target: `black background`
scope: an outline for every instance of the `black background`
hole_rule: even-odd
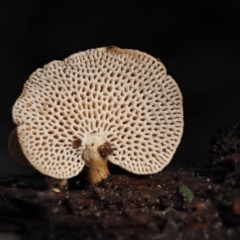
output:
[[[240,69],[240,39],[239,35],[240,17],[240,0],[176,1],[149,1],[144,3],[116,1],[54,1],[26,0],[24,1],[2,1],[0,5],[0,98],[1,105],[0,164],[0,176],[25,172],[25,168],[20,166],[11,159],[8,153],[7,144],[8,135],[15,126],[12,122],[11,111],[12,106],[21,92],[23,84],[34,70],[53,60],[60,60],[78,51],[101,46],[114,45],[124,48],[132,48],[141,50],[161,59],[167,68],[169,74],[173,76],[178,83],[182,91],[184,99],[185,123],[184,136],[176,154],[177,157],[207,161],[211,135],[216,132],[216,128],[227,122],[238,120],[240,113],[239,77]]]

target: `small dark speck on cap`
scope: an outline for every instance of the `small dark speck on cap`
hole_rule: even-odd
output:
[[[76,149],[74,148],[79,148],[81,146],[82,142],[80,139],[75,139],[72,144],[73,148]]]

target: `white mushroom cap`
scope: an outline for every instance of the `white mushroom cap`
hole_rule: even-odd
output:
[[[181,139],[183,131],[183,119],[182,96],[178,86],[171,76],[167,75],[166,70],[162,62],[147,54],[136,50],[128,50],[115,47],[104,47],[85,51],[74,54],[62,61],[54,61],[35,71],[26,82],[22,93],[13,107],[13,118],[15,123],[19,125],[17,129],[20,143],[25,155],[33,166],[45,175],[61,179],[73,177],[81,171],[85,163],[82,155],[88,141],[89,134],[96,132],[109,142],[114,150],[112,155],[107,156],[109,161],[133,173],[140,174],[152,174],[160,171],[169,163]]]

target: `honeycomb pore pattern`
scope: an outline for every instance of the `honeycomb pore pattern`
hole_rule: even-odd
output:
[[[78,174],[82,169],[85,163],[82,156],[87,135],[92,132],[102,133],[114,149],[113,155],[109,156],[109,161],[131,172],[138,174],[149,174],[158,172],[168,164],[176,150],[181,138],[183,130],[183,119],[182,96],[178,86],[171,76],[167,75],[166,70],[162,62],[145,53],[135,50],[126,50],[113,47],[92,49],[74,54],[62,61],[54,61],[35,71],[29,78],[25,84],[21,95],[16,102],[13,108],[13,118],[15,123],[19,125],[17,129],[19,138],[24,154],[32,165],[41,172],[54,178],[69,178]]]

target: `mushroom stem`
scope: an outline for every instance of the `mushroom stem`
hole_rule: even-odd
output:
[[[61,190],[60,189],[67,186],[68,182],[68,180],[66,179],[58,179],[47,176],[45,176],[45,180],[49,189],[51,189],[56,192],[61,192]]]
[[[109,170],[108,169],[107,161],[105,160],[101,160],[103,161],[96,161],[93,165],[89,166],[88,167],[88,179],[91,184],[96,184],[100,182],[104,179],[108,177],[110,174]]]
[[[82,156],[85,161],[89,171],[88,175],[88,179],[91,184],[96,184],[98,183],[110,175],[110,173],[108,169],[107,160],[109,155],[112,154],[113,150],[111,147],[111,145],[102,134],[94,133],[93,133],[88,136],[83,154]]]

